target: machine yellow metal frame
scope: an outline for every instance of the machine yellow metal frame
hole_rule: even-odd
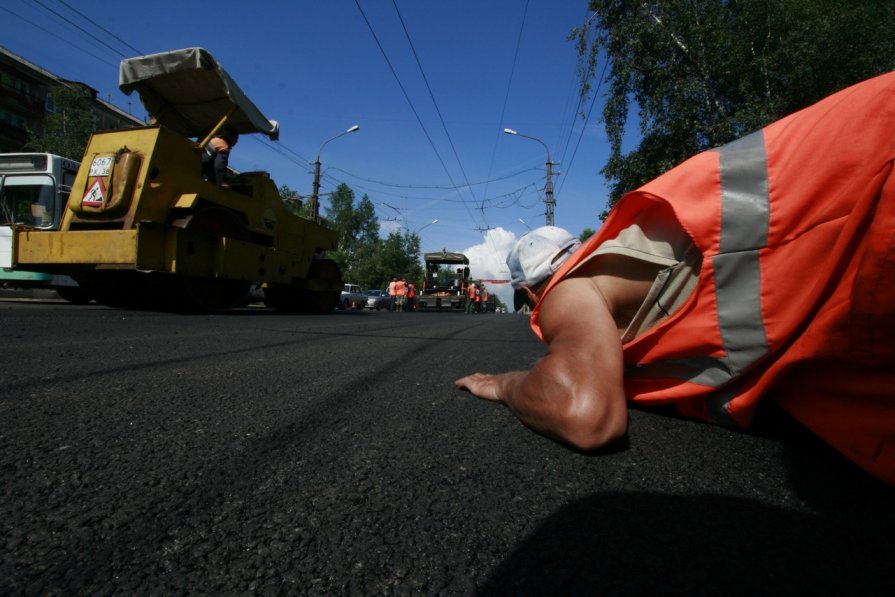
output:
[[[242,302],[251,284],[264,285],[268,304],[281,309],[333,310],[343,284],[337,267],[324,253],[337,247],[338,234],[318,219],[306,219],[293,214],[280,197],[275,184],[265,172],[238,173],[225,187],[201,179],[202,147],[224,123],[243,133],[261,133],[276,139],[280,126],[264,117],[205,50],[193,48],[122,61],[120,87],[127,92],[137,90],[155,123],[147,127],[94,133],[89,142],[58,231],[16,228],[12,252],[17,267],[70,275],[97,300],[111,304],[155,308],[196,308],[222,312]]]

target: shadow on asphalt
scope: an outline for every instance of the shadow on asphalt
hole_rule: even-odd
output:
[[[566,507],[549,519],[496,570],[479,595],[765,595],[888,595],[894,583],[890,540],[893,529],[890,519],[881,527],[872,510],[843,512],[836,515],[795,513],[746,500],[720,496],[684,497],[633,493],[592,496]]]
[[[889,595],[895,583],[895,558],[890,545],[895,532],[895,492],[855,466],[795,422],[778,419],[762,433],[784,438],[791,491],[804,504],[772,504],[725,495],[724,479],[720,477],[716,494],[697,496],[660,495],[641,492],[597,494],[574,502],[550,517],[495,570],[478,594],[483,595],[756,595]]]

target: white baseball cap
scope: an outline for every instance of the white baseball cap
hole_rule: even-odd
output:
[[[567,231],[561,228],[553,226],[543,226],[527,233],[519,239],[507,257],[506,262],[510,270],[512,286],[517,290],[522,286],[534,286],[548,278],[559,269],[572,253],[580,247],[581,242]]]

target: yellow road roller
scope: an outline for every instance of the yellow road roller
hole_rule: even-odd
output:
[[[263,288],[266,305],[279,309],[318,312],[333,311],[343,285],[338,267],[325,253],[336,248],[339,234],[316,215],[301,218],[287,208],[268,172],[235,172],[223,186],[202,177],[201,157],[208,143],[226,126],[242,134],[262,134],[276,141],[280,125],[266,118],[205,49],[189,48],[122,60],[119,87],[127,94],[137,91],[151,119],[149,126],[93,133],[87,147],[58,230],[53,231],[18,225],[13,233],[13,261],[16,268],[69,275],[97,302],[117,307],[222,312],[246,302],[251,287]]]

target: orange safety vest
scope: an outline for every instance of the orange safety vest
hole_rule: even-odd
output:
[[[724,424],[749,426],[759,400],[767,395],[807,427],[864,468],[895,486],[895,175],[895,72],[850,87],[733,143],[699,154],[621,199],[599,231],[561,267],[544,292],[544,296],[603,241],[616,237],[651,202],[666,202],[704,256],[697,286],[690,298],[668,318],[623,346],[626,397],[641,403],[674,403],[682,414]],[[539,303],[532,315],[532,328],[542,338],[538,322]]]

